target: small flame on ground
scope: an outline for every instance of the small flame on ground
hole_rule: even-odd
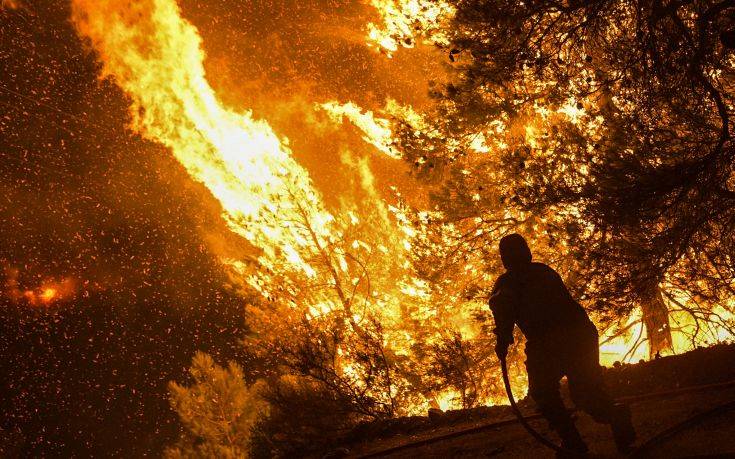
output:
[[[16,302],[23,303],[33,306],[49,306],[60,301],[69,300],[75,296],[77,289],[77,282],[72,277],[66,277],[58,281],[51,280],[47,280],[41,283],[39,287],[31,289],[21,288],[20,284],[18,280],[19,274],[19,270],[13,268],[5,267],[5,296],[10,299]]]
[[[600,364],[604,366],[610,367],[617,362],[623,363],[636,362],[639,360],[647,358],[649,354],[647,342],[640,311],[637,311],[629,316],[621,328],[624,332],[616,335],[617,331],[613,328],[600,337]]]
[[[697,320],[687,311],[670,310],[669,317],[672,341],[672,349],[661,352],[662,356],[687,352],[699,347],[704,347],[733,341],[733,330],[735,330],[735,315],[726,307],[718,306],[708,313],[702,313]],[[640,310],[636,310],[627,319],[621,328],[624,332],[615,337],[612,330],[605,336],[601,336],[600,355],[600,363],[605,366],[612,366],[615,362],[626,363],[633,363],[648,359],[650,355],[650,349]]]

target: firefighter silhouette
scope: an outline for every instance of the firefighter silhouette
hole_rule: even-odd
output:
[[[596,421],[610,425],[616,445],[620,451],[628,451],[636,436],[627,406],[615,404],[605,390],[601,368],[599,364],[598,331],[580,304],[573,299],[558,273],[545,264],[532,261],[532,254],[524,238],[516,233],[502,238],[499,245],[502,262],[506,270],[496,281],[489,303],[495,320],[496,352],[499,358],[504,358],[513,339],[513,326],[517,325],[526,338],[526,367],[528,374],[529,394],[551,426],[561,438],[563,448],[584,454],[588,450],[562,400],[559,390],[561,377],[567,376],[571,396],[575,405],[593,417]]]

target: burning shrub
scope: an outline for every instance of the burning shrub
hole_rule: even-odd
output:
[[[460,333],[455,332],[447,336],[442,337],[438,342],[433,344],[430,349],[430,365],[428,373],[434,383],[433,388],[438,391],[449,389],[457,393],[457,397],[461,403],[462,408],[470,408],[475,406],[484,399],[483,394],[487,386],[484,376],[487,374],[484,367],[488,362],[489,353],[485,347],[475,342],[463,339]]]
[[[263,396],[270,406],[269,414],[257,423],[254,451],[255,456],[291,456],[329,447],[361,421],[377,420],[407,414],[420,395],[411,381],[418,381],[419,377],[409,373],[409,361],[389,347],[384,327],[376,318],[352,319],[337,311],[311,318],[284,310],[282,314],[251,312],[249,322],[252,330],[267,330],[267,333],[254,334],[245,340],[246,347],[255,357],[268,363],[270,384]]]
[[[386,346],[382,327],[376,319],[365,319],[361,323],[345,318],[343,314],[334,313],[314,318],[295,315],[290,320],[282,314],[265,333],[251,336],[245,343],[250,352],[262,359],[271,362],[270,368],[278,368],[270,375],[279,376],[287,374],[299,376],[318,384],[323,388],[332,392],[335,398],[346,402],[347,410],[356,414],[375,419],[389,417],[401,410],[403,404],[396,397],[400,393],[397,363],[401,360]],[[255,324],[256,329],[262,329],[263,323]]]

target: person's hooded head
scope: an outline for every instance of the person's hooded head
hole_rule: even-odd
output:
[[[500,241],[499,248],[502,262],[507,271],[515,271],[522,270],[528,267],[532,261],[532,255],[526,240],[520,235],[515,233],[503,237]]]

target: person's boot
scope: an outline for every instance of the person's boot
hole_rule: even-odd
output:
[[[556,457],[560,459],[568,459],[585,457],[589,451],[588,447],[574,425],[573,425],[558,432],[561,438],[561,448],[567,451],[563,452],[557,452]]]
[[[630,452],[632,445],[636,439],[636,433],[631,420],[631,413],[629,407],[623,404],[615,404],[612,422],[610,424],[616,446],[619,452],[624,453]]]

